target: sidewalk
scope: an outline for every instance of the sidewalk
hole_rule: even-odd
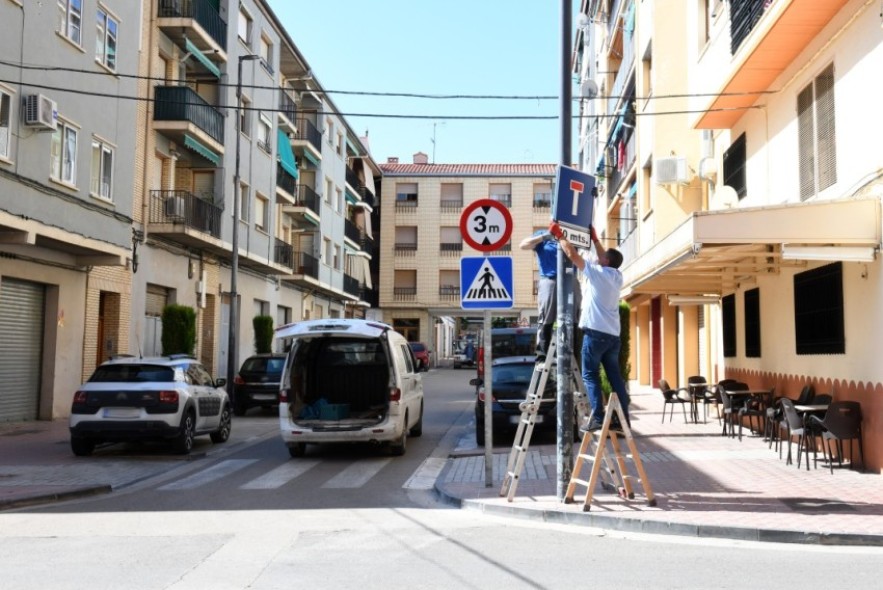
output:
[[[662,395],[656,390],[642,388],[632,392],[631,416],[633,433],[657,506],[649,507],[641,483],[634,484],[635,498],[627,501],[597,485],[589,511],[583,511],[586,486],[577,486],[573,504],[558,503],[557,447],[553,444],[531,445],[512,503],[499,495],[511,448],[499,445],[494,449],[493,487],[485,487],[484,448],[457,450],[438,478],[435,489],[440,497],[453,504],[485,512],[624,531],[764,541],[883,546],[883,478],[878,474],[862,473],[835,465],[833,476],[826,463],[819,462],[818,468],[796,468],[796,437],[793,446],[795,464],[787,466],[779,456],[760,436],[743,434],[743,439],[722,437],[719,422],[709,414],[708,423],[686,423],[676,407],[673,421],[662,424]],[[580,475],[588,481],[590,462]],[[637,474],[630,460],[628,473]],[[559,486],[563,497],[567,482]]]

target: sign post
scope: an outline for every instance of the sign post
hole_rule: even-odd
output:
[[[493,487],[493,430],[492,426],[493,370],[491,319],[491,309],[513,307],[513,266],[511,257],[485,257],[461,257],[460,283],[461,305],[462,309],[484,309],[483,339],[484,357],[484,385],[485,471],[485,487]],[[499,249],[510,240],[512,229],[512,217],[505,205],[492,199],[481,199],[470,204],[462,212],[459,226],[464,241],[473,248],[485,253]]]

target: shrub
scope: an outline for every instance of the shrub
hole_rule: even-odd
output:
[[[274,321],[271,316],[261,315],[253,317],[254,341],[255,352],[259,354],[272,352],[272,343],[274,327]]]
[[[162,336],[161,343],[164,356],[175,354],[181,354],[194,355],[196,339],[196,314],[194,308],[187,306],[174,304],[164,307],[162,315]]]

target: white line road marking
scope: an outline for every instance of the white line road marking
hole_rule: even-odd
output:
[[[189,476],[162,486],[158,489],[163,491],[172,490],[191,490],[224,477],[234,472],[244,468],[256,462],[256,459],[232,459],[222,461],[206,469]]]
[[[263,475],[241,486],[240,489],[276,489],[295,479],[320,463],[318,460],[297,460],[283,464]]]
[[[428,490],[432,489],[436,480],[447,462],[447,458],[436,458],[430,457],[425,460],[403,486],[403,488],[410,489]]]
[[[390,458],[378,459],[359,460],[343,470],[324,484],[321,488],[356,488],[360,487],[366,483],[384,467],[393,460]]]

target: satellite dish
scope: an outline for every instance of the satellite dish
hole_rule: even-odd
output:
[[[739,200],[738,195],[735,189],[728,185],[723,185],[715,191],[715,196],[723,208],[731,208],[737,205]]]
[[[599,89],[597,83],[593,80],[588,78],[582,82],[580,86],[580,93],[582,98],[587,99],[592,99],[596,97],[598,93]]]

